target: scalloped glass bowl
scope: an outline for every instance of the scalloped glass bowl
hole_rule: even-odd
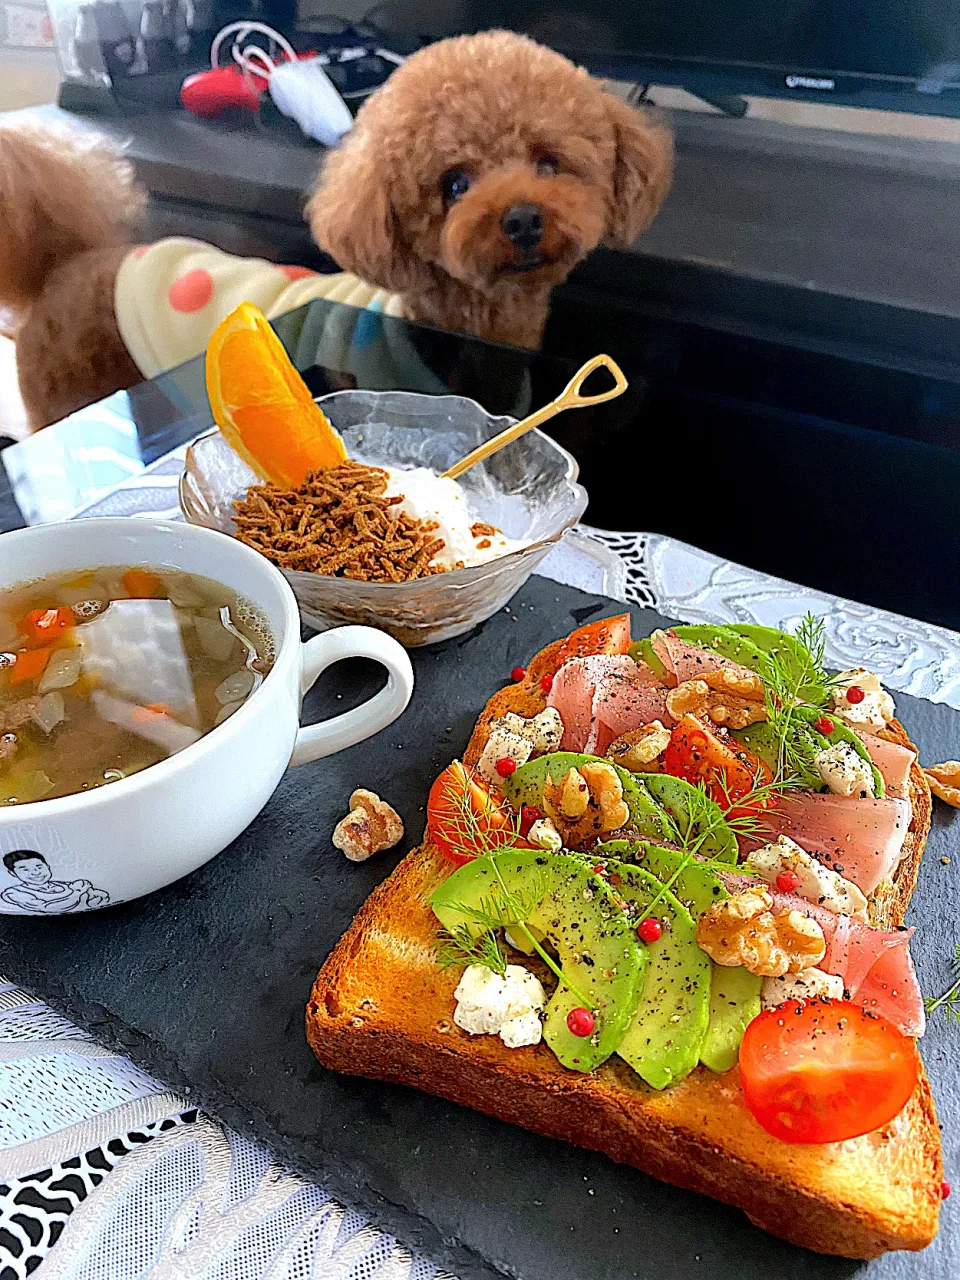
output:
[[[410,648],[458,637],[502,608],[533,572],[545,555],[581,517],[587,505],[587,492],[577,483],[578,467],[574,457],[536,429],[464,474],[459,481],[466,493],[472,514],[526,544],[522,549],[482,565],[438,574],[406,583],[370,583],[297,571],[283,571],[294,591],[304,620],[319,630],[351,622],[380,627]],[[357,461],[401,467],[425,466],[441,472],[515,420],[491,416],[477,402],[457,396],[437,397],[405,392],[343,391],[320,398],[318,402],[343,437],[349,456]],[[187,521],[235,536],[232,503],[260,480],[214,430],[189,448],[180,488],[180,504]]]

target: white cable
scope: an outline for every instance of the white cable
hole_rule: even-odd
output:
[[[296,61],[296,54],[291,45],[281,33],[263,23],[250,20],[241,20],[227,25],[218,32],[212,43],[210,56],[212,68],[216,69],[219,65],[218,60],[221,47],[227,36],[233,36],[235,48],[251,34],[264,35],[281,50],[289,61]],[[246,51],[242,51],[240,57],[249,56]],[[251,49],[260,47],[253,44]]]
[[[270,76],[278,64],[262,49],[255,45],[250,45],[241,49],[235,44],[231,51],[231,56],[241,69],[250,76]],[[258,62],[262,66],[256,66]]]

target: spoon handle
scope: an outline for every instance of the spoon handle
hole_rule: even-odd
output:
[[[604,403],[619,396],[627,389],[628,383],[622,371],[611,357],[602,354],[594,357],[582,366],[559,395],[553,400],[519,422],[507,428],[475,449],[443,473],[444,478],[456,478],[475,465],[567,409],[588,407]],[[582,395],[580,389],[588,377],[600,367],[607,368],[614,380],[614,386],[606,391],[592,395]]]

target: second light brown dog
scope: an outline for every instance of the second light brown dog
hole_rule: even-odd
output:
[[[597,244],[628,245],[652,221],[670,185],[672,150],[669,134],[558,54],[511,33],[492,32],[439,42],[413,55],[363,108],[342,147],[330,156],[306,210],[313,237],[345,270],[401,296],[399,308],[408,318],[519,346],[539,346],[552,290]],[[33,426],[43,426],[144,376],[123,342],[114,307],[117,275],[133,248],[134,226],[143,202],[126,163],[111,151],[44,131],[0,127],[0,306],[14,315],[20,389]],[[203,312],[205,338],[226,314],[213,296]],[[317,297],[326,294],[330,277],[317,277]]]

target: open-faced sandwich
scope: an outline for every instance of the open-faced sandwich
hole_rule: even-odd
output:
[[[903,923],[929,827],[930,794],[913,748],[876,676],[861,668],[831,676],[824,670],[822,628],[808,617],[793,635],[757,626],[678,626],[632,643],[628,615],[588,625],[541,651],[484,709],[463,758],[443,771],[430,792],[426,839],[371,896],[318,975],[307,1012],[308,1039],[321,1063],[339,1071],[409,1084],[550,1136],[561,1137],[742,1208],[758,1226],[812,1250],[861,1258],[928,1245],[936,1233],[942,1190],[940,1140],[930,1089],[915,1045],[924,1028],[924,1008]]]

